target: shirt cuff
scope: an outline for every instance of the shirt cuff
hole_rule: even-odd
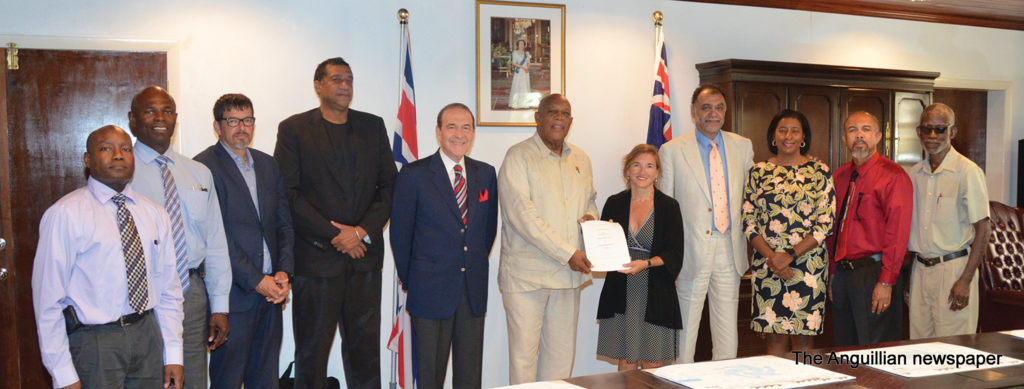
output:
[[[894,273],[887,270],[883,268],[880,274],[878,281],[879,282],[891,285],[895,285],[899,276],[899,273]]]
[[[215,313],[225,313],[225,314],[229,312],[229,295],[219,296],[209,296],[210,308],[210,312]]]
[[[164,365],[183,365],[183,350],[181,346],[168,346],[166,341],[164,344],[165,349],[164,356]]]
[[[80,380],[76,370],[70,359],[68,361],[60,366],[55,367],[52,372],[53,376],[53,383],[55,388],[60,388],[68,386]]]

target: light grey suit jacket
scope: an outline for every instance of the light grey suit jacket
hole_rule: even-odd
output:
[[[660,150],[663,176],[661,182],[661,190],[678,201],[683,219],[685,237],[684,260],[679,279],[693,279],[703,267],[712,264],[709,241],[713,227],[711,197],[695,133],[691,131],[663,145]],[[750,169],[753,165],[753,154],[751,141],[747,138],[728,131],[722,131],[728,167],[728,182],[730,225],[730,237],[732,242],[735,270],[739,276],[743,275],[749,267],[746,248],[746,241],[742,232],[741,207],[743,200],[743,190]]]

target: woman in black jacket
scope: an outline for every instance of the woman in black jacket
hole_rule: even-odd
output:
[[[624,271],[608,272],[600,298],[597,317],[600,321],[597,354],[618,360],[619,371],[662,366],[678,358],[678,330],[683,327],[674,283],[682,265],[683,247],[683,226],[678,202],[656,189],[661,170],[657,150],[652,145],[637,145],[624,159],[623,173],[628,189],[608,198],[602,212],[602,220],[617,222],[624,228],[631,258]]]

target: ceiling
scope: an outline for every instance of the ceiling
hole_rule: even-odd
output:
[[[900,0],[688,0],[698,2],[777,8],[856,15],[900,19],[950,24],[977,26],[1003,29],[1024,30],[1024,0],[926,0],[922,1]]]

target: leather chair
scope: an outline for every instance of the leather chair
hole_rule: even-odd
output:
[[[992,231],[989,241],[987,253],[980,267],[980,300],[978,328],[980,332],[997,331],[1024,328],[1024,210],[990,200],[990,207]]]

